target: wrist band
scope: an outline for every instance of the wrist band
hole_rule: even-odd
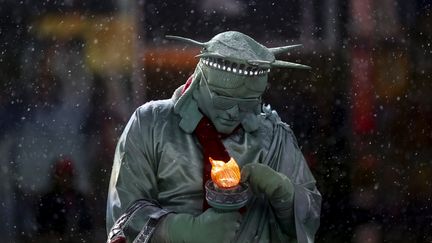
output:
[[[148,242],[152,233],[153,233],[156,226],[160,218],[161,218],[172,211],[163,209],[159,206],[157,202],[152,201],[144,199],[141,199],[136,201],[127,209],[125,213],[120,216],[116,221],[109,233],[107,243],[126,242],[126,237],[124,233],[124,229],[129,222],[136,214],[140,209],[150,206],[151,207],[157,208],[157,211],[149,215],[149,219],[133,242],[135,243]]]
[[[164,210],[166,209],[162,209],[150,215],[150,217],[138,235],[133,242],[134,243],[145,243],[149,242],[150,238],[156,227],[160,219],[171,212],[172,211]]]

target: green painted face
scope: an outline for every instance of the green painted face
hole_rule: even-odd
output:
[[[259,90],[261,91],[251,89],[249,82],[245,82],[241,85],[234,88],[225,88],[214,85],[211,84],[216,82],[210,82],[206,73],[213,71],[211,70],[206,70],[202,63],[198,64],[198,68],[202,73],[200,84],[194,92],[194,98],[197,102],[200,109],[212,122],[216,128],[218,132],[226,134],[230,133],[238,126],[243,123],[251,124],[256,123],[257,115],[260,111],[261,101],[261,95],[264,90]],[[236,75],[231,78],[235,79]]]

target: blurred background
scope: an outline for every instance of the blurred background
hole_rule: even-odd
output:
[[[116,142],[132,112],[140,105],[149,100],[170,98],[173,91],[191,75],[198,60],[194,57],[200,51],[184,44],[163,39],[167,34],[184,36],[205,42],[221,31],[236,30],[249,35],[268,47],[300,43],[304,46],[278,58],[312,66],[312,71],[275,69],[270,74],[269,86],[264,98],[293,129],[323,196],[321,225],[315,242],[432,242],[432,78],[432,0],[346,0],[289,0],[281,1],[213,0],[167,1],[145,0],[56,0],[34,1],[0,0],[0,234],[3,242],[102,242],[106,241],[105,218],[106,196]]]

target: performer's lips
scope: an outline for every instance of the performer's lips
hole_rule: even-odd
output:
[[[219,117],[220,122],[224,125],[226,126],[230,126],[237,125],[239,121],[237,120],[226,119],[221,117]]]

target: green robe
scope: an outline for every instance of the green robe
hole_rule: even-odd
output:
[[[126,209],[130,204],[139,199],[156,200],[161,207],[177,212],[197,215],[201,213],[204,198],[202,176],[203,170],[201,146],[192,132],[200,120],[199,110],[191,97],[183,96],[179,87],[171,99],[148,102],[137,109],[128,123],[117,145],[111,177],[107,206],[107,230],[111,228],[115,221]],[[314,179],[297,144],[294,134],[287,124],[282,122],[276,112],[264,106],[259,118],[259,128],[249,133],[241,129],[222,141],[231,157],[233,157],[241,167],[248,163],[263,163],[288,176],[295,187],[292,221],[297,239],[290,238],[278,224],[276,214],[265,197],[261,195],[252,197],[248,206],[236,242],[313,242],[315,234],[319,226],[321,196],[316,187]],[[135,233],[139,232],[148,219],[148,215],[160,209],[156,206],[142,209],[131,223],[131,232]]]

